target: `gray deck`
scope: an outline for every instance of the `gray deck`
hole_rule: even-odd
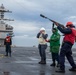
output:
[[[0,75],[61,75],[61,74],[55,72],[55,70],[59,69],[56,67],[55,68],[50,66],[51,62],[52,64],[51,59],[51,55],[48,48],[46,51],[47,55],[47,64],[45,65],[41,65],[37,63],[40,61],[40,57],[38,51],[38,49],[34,47],[24,47],[12,48],[12,57],[6,57],[4,56],[5,52],[5,48],[1,47],[0,48]],[[76,72],[71,72],[67,69],[71,68],[71,67],[66,59],[66,68],[65,66],[66,72],[63,74],[62,72],[62,75],[72,75],[76,75]],[[73,56],[76,63],[76,52],[74,48],[73,50]]]

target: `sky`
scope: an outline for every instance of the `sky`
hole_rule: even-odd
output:
[[[48,17],[49,18],[54,20],[64,25],[65,26],[68,21],[72,21],[76,27],[76,0],[0,0],[0,6],[2,3],[5,7],[5,8],[10,10],[11,11],[13,12],[11,13],[5,13],[5,18],[15,19],[13,20],[15,21],[9,22],[5,22],[8,24],[12,26],[13,26],[14,29],[13,29],[15,37],[14,35],[13,40],[13,45],[20,46],[37,46],[38,44],[38,39],[36,38],[37,34],[42,26],[43,27],[46,29],[46,33],[48,34],[48,40],[52,34],[52,30],[51,32],[52,26],[52,22],[48,20],[41,17],[40,18],[40,14],[42,14]],[[62,38],[63,38],[61,35],[61,41],[62,43]]]

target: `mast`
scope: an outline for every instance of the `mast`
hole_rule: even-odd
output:
[[[6,24],[5,20],[6,21],[15,21],[13,19],[9,19],[5,18],[5,13],[11,13],[13,12],[8,10],[4,7],[3,3],[0,7],[0,45],[4,45],[4,40],[8,32],[12,38],[13,34],[13,27],[10,25]]]

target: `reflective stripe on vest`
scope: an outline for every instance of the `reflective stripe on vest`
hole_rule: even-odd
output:
[[[8,42],[10,42],[10,37],[6,37],[6,42],[10,43]]]

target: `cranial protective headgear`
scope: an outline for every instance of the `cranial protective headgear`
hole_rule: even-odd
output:
[[[43,26],[40,30],[40,31],[44,30],[45,32],[45,28]]]
[[[68,26],[72,26],[74,24],[71,22],[67,22],[66,27]]]

